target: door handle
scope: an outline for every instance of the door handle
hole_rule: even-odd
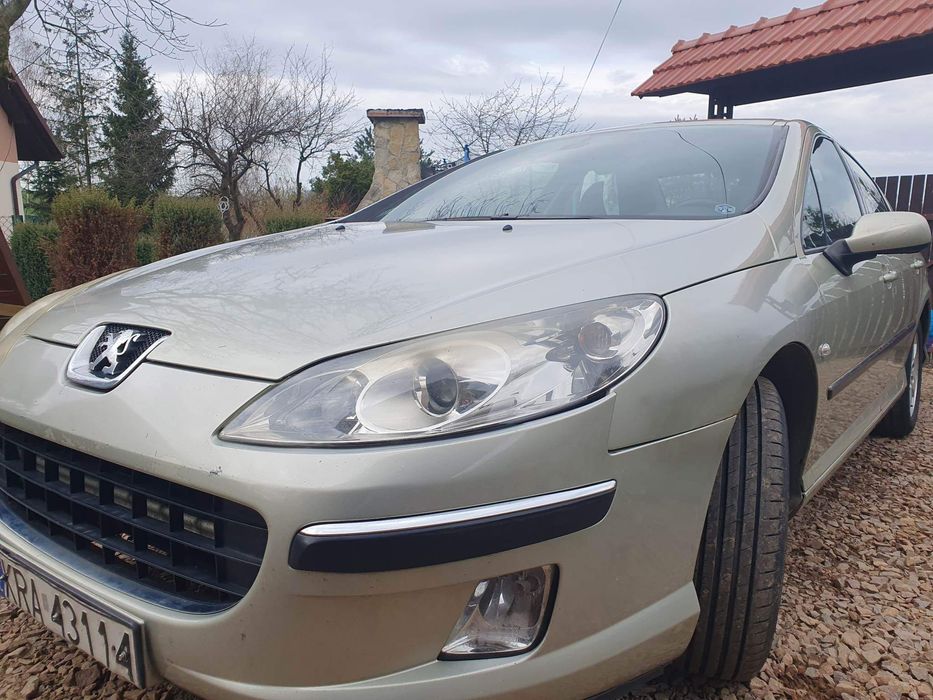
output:
[[[924,261],[922,260],[916,260],[911,263],[911,268],[914,269],[921,269],[925,267],[926,266]]]
[[[884,273],[880,278],[882,282],[888,283],[893,282],[898,279],[899,276],[897,271],[890,271]]]

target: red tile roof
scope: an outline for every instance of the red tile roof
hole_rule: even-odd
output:
[[[677,42],[673,47],[671,57],[655,69],[653,75],[631,94],[640,97],[684,92],[697,83],[743,74],[933,34],[933,0],[829,0],[820,5],[806,9],[795,8],[786,15],[770,19],[762,17],[756,23],[740,27],[733,26],[718,34],[705,34],[694,40]]]

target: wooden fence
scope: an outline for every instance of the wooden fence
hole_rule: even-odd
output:
[[[909,211],[920,213],[933,223],[933,174],[925,175],[908,175],[879,177],[875,180],[894,209],[900,211]]]
[[[15,264],[11,250],[4,235],[0,231],[0,305],[24,306],[29,303],[30,299],[18,269]],[[6,309],[3,313],[10,310]]]

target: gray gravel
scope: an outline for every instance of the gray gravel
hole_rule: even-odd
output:
[[[792,522],[783,603],[775,648],[761,675],[748,684],[693,688],[685,684],[651,686],[631,695],[631,700],[698,698],[754,698],[933,699],[933,370],[928,369],[920,427],[905,441],[871,439],[848,460],[812,503],[808,504]],[[0,601],[0,698],[108,698],[116,700],[189,700],[193,697],[169,685],[142,692],[116,679],[83,654],[72,650],[25,616]]]

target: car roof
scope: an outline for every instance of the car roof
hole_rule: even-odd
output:
[[[685,128],[715,126],[719,128],[728,128],[741,125],[774,126],[796,125],[803,129],[810,128],[820,128],[810,122],[798,119],[751,118],[749,119],[694,119],[656,122],[612,127],[577,133],[598,133],[644,129]]]
[[[802,132],[813,130],[825,133],[823,129],[812,123],[801,119],[787,119],[759,118],[757,119],[695,119],[646,123],[611,127],[574,132],[544,139],[543,141],[553,141],[589,135],[632,131],[662,129],[677,129],[702,127],[731,128],[738,126],[795,126]],[[511,147],[503,150],[510,150],[541,142],[533,142]]]

